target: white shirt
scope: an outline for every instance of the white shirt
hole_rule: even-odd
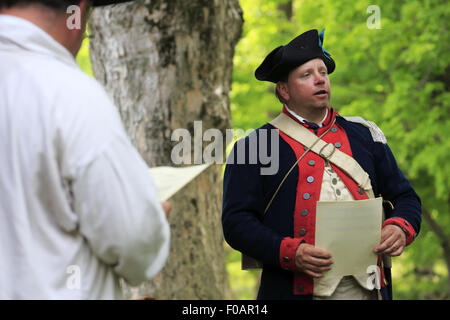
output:
[[[168,256],[170,231],[164,212],[156,199],[155,188],[147,166],[129,140],[123,127],[119,114],[104,90],[97,82],[81,72],[70,53],[40,28],[25,20],[0,14],[0,262],[0,299],[113,299],[122,297],[118,279],[122,277],[133,286],[155,276],[163,266]]]
[[[284,106],[288,112],[300,121],[300,122],[305,123],[307,120],[296,113],[288,108],[287,105],[284,105]],[[317,124],[319,127],[320,129],[323,125],[323,123],[326,119],[328,115],[328,108],[326,108],[326,112],[324,118]]]

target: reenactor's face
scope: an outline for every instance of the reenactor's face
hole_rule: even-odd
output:
[[[284,90],[279,90],[283,97],[288,103],[288,105],[299,108],[305,107],[310,108],[320,108],[327,107],[330,99],[330,86],[327,69],[324,63],[321,59],[317,58],[309,61],[293,70],[289,73],[288,81],[284,87]]]

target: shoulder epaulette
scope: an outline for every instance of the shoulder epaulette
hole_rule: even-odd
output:
[[[387,139],[382,131],[374,122],[366,120],[361,117],[357,116],[353,116],[355,117],[342,117],[348,121],[358,123],[363,125],[368,128],[371,134],[373,139],[375,142],[379,142],[385,144],[387,143]]]

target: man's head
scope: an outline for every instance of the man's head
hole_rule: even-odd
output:
[[[0,9],[10,8],[15,7],[24,7],[31,4],[36,4],[43,5],[55,10],[65,11],[68,6],[73,5],[78,5],[81,0],[0,0]]]
[[[80,48],[86,29],[86,24],[89,17],[91,7],[127,2],[131,0],[0,0],[0,14],[5,14],[15,16],[29,21],[41,28],[67,49],[73,56],[76,56]],[[77,20],[80,23],[72,23]]]
[[[321,107],[328,104],[330,96],[330,87],[328,74],[333,72],[335,68],[335,64],[329,53],[323,48],[324,30],[319,34],[317,30],[310,30],[300,35],[284,46],[280,46],[273,50],[264,60],[255,72],[255,77],[259,80],[273,82],[277,84],[276,89],[276,95],[280,101],[294,108],[305,106],[306,107]],[[321,89],[327,91],[322,95],[318,94]]]
[[[276,86],[277,94],[290,108],[296,110],[322,108],[327,108],[330,98],[330,85],[327,68],[323,60],[319,58],[315,58],[290,71],[286,79],[278,82]]]
[[[15,16],[27,20],[42,29],[62,45],[74,56],[76,56],[80,48],[85,33],[90,5],[89,0],[29,0],[25,1],[21,0],[0,0],[0,13]],[[80,22],[74,26],[70,27],[68,23],[69,20],[77,20]]]
[[[0,10],[2,9],[14,7],[24,6],[32,4],[38,4],[47,6],[49,8],[59,10],[66,10],[69,6],[74,5],[79,5],[82,0],[0,0]],[[131,0],[90,0],[91,6],[95,7],[133,1]]]

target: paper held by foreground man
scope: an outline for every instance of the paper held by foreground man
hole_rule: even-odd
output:
[[[190,182],[195,179],[198,175],[212,164],[203,164],[201,165],[197,165],[185,167],[177,167],[163,166],[150,168],[150,173],[155,183],[157,191],[157,197],[160,202],[166,201],[170,198],[176,193]]]
[[[377,265],[377,255],[372,251],[380,242],[381,236],[382,214],[382,198],[377,198],[373,199],[352,201],[321,201],[317,202],[316,216],[315,246],[328,251],[332,254],[332,258],[334,262],[331,269],[325,273],[325,277],[353,275],[366,273],[369,266],[373,265]]]

